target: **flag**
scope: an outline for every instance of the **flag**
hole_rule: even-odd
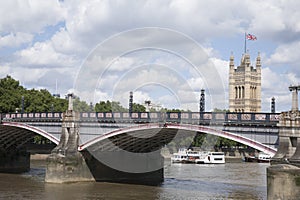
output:
[[[246,39],[249,40],[257,40],[257,37],[254,35],[248,33],[246,36]]]

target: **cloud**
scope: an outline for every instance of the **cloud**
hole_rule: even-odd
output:
[[[0,30],[1,34],[4,33],[9,33],[13,32],[15,33],[19,32],[28,33],[35,33],[43,31],[46,26],[51,25],[57,24],[59,21],[63,20],[65,12],[60,5],[58,1],[46,1],[32,0],[30,1],[26,0],[22,1],[14,0],[8,1],[1,1],[0,6]]]
[[[285,99],[290,95],[286,90],[286,86],[293,82],[298,82],[300,73],[298,68],[300,39],[300,14],[297,9],[300,5],[298,1],[257,1],[248,0],[244,1],[234,0],[229,2],[224,0],[201,1],[195,0],[140,1],[135,2],[97,0],[89,1],[23,1],[12,0],[0,2],[0,54],[2,58],[0,62],[1,70],[0,75],[12,74],[32,87],[43,85],[50,88],[56,76],[65,86],[62,92],[67,92],[67,87],[72,88],[72,80],[83,88],[73,88],[85,93],[86,98],[92,92],[97,99],[112,98],[112,93],[119,91],[120,96],[134,89],[138,98],[148,98],[171,106],[171,101],[176,105],[175,96],[183,95],[181,106],[192,108],[198,110],[197,106],[188,101],[198,90],[205,87],[207,94],[208,108],[227,106],[228,88],[228,56],[231,50],[240,48],[238,38],[246,31],[257,35],[259,39],[255,45],[262,48],[263,74],[262,82],[263,94],[263,107],[269,109],[269,96],[278,95],[278,101]],[[274,81],[281,84],[274,90]],[[212,45],[217,41],[221,41],[218,47]],[[184,90],[191,90],[190,94],[183,93]],[[155,31],[148,27],[157,27]],[[63,75],[68,76],[65,80]],[[100,47],[105,44],[105,48]]]
[[[32,47],[16,52],[15,55],[17,60],[16,65],[21,66],[32,68],[53,68],[70,67],[74,67],[74,64],[77,64],[75,59],[71,56],[70,56],[56,52],[51,43],[52,42],[36,42]]]
[[[28,43],[32,41],[33,37],[33,35],[31,34],[19,32],[15,33],[11,33],[2,37],[0,37],[0,49],[6,47],[19,47],[20,45]]]
[[[272,65],[284,64],[288,64],[290,65],[294,63],[299,63],[300,61],[299,55],[300,53],[300,41],[296,41],[291,43],[286,43],[278,46],[275,50],[275,52],[271,55],[267,61],[267,64]]]

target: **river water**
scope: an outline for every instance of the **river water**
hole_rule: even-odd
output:
[[[31,163],[31,168],[30,172],[22,174],[0,174],[0,199],[26,199],[73,200],[108,199],[127,200],[131,199],[142,200],[162,199],[163,200],[208,199],[266,199],[267,194],[266,179],[266,169],[270,164],[235,162],[218,165],[175,164],[172,164],[168,159],[165,163],[165,180],[163,184],[158,187],[137,185],[95,182],[83,183],[59,184],[50,184],[44,182],[45,172],[45,163],[36,161]]]

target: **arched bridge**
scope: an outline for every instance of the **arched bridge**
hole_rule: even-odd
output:
[[[280,114],[276,113],[218,113],[206,112],[202,113],[194,112],[185,112],[177,113],[173,112],[161,113],[157,112],[131,113],[110,112],[108,113],[80,113],[80,126],[79,130],[80,134],[80,143],[78,149],[80,151],[89,148],[100,148],[109,149],[120,148],[135,152],[148,152],[172,141],[178,132],[189,134],[197,132],[211,134],[233,140],[249,146],[261,151],[274,155],[276,151],[276,146],[278,143],[278,129],[277,125]],[[59,142],[61,130],[62,113],[11,113],[11,114],[1,114],[0,139],[0,148],[5,149],[13,147],[18,148],[36,135],[40,135],[50,140],[56,144]]]

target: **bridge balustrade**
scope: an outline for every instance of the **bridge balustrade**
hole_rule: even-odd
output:
[[[153,122],[155,123],[159,122],[166,123],[177,123],[196,124],[205,125],[209,124],[236,123],[247,123],[251,124],[260,123],[270,123],[275,124],[279,122],[280,117],[280,113],[231,113],[209,112],[165,112],[167,113],[159,112],[135,112],[131,113],[123,112],[81,112],[80,115],[81,121],[90,121],[104,123],[149,123]],[[63,113],[49,113],[46,112],[42,113],[5,113],[1,114],[1,119],[5,121],[29,121],[50,120],[54,121],[61,120],[63,116]]]
[[[62,119],[62,117],[63,113],[58,112],[54,113],[50,113],[44,112],[46,113],[3,113],[1,114],[1,118],[2,120],[15,121],[19,121],[17,120],[23,121],[30,120],[47,119],[53,119],[51,120],[57,119],[55,120],[60,119],[58,120]]]

